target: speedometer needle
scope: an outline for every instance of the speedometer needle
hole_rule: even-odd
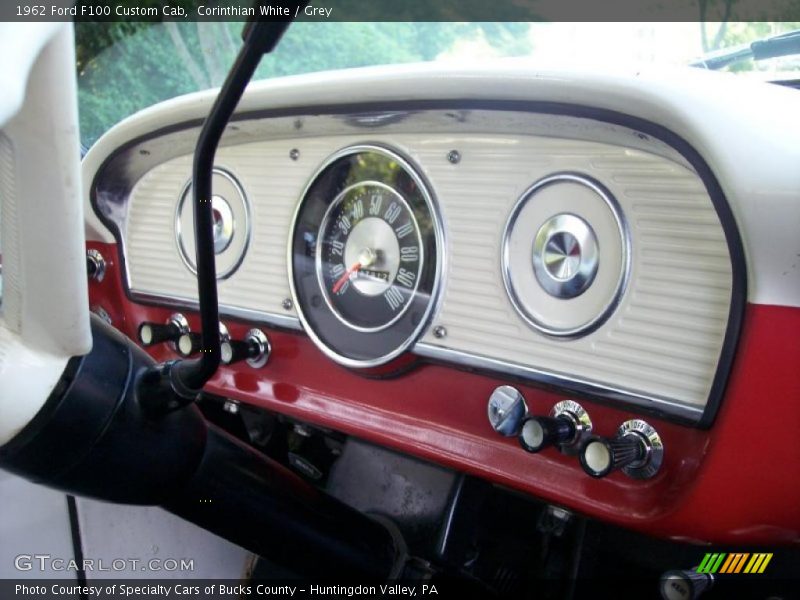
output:
[[[336,294],[349,278],[355,273],[359,271],[363,264],[359,261],[353,265],[336,281],[332,289],[332,293]]]
[[[332,293],[336,294],[346,282],[350,279],[352,275],[359,271],[363,267],[368,267],[376,260],[377,256],[376,252],[369,248],[363,248],[360,253],[358,261],[349,268],[335,283],[332,289]]]

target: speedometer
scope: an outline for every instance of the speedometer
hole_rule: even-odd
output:
[[[431,192],[419,173],[396,152],[379,146],[354,146],[338,152],[314,175],[298,206],[290,244],[291,284],[299,316],[308,334],[327,355],[345,365],[355,367],[378,366],[398,356],[414,342],[427,324],[438,294],[442,255],[442,230]]]

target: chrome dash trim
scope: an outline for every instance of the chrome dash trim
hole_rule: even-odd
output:
[[[578,394],[614,400],[638,407],[667,413],[672,416],[694,423],[698,422],[703,414],[703,408],[680,403],[664,398],[621,389],[555,372],[535,368],[519,364],[439,347],[428,343],[420,342],[412,349],[415,354],[438,361],[476,369],[482,369],[547,385]]]
[[[287,329],[302,331],[302,326],[298,318],[294,316],[254,310],[245,308],[220,305],[219,310],[221,316],[244,320],[255,323],[264,323]],[[133,300],[161,306],[193,310],[199,310],[199,303],[195,300],[173,296],[167,296],[151,294],[131,289],[130,293]]]

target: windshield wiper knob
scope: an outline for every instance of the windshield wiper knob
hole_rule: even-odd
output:
[[[581,465],[585,472],[594,478],[602,478],[616,470],[621,470],[627,475],[633,478],[642,479],[653,477],[658,471],[662,463],[664,450],[660,437],[653,427],[644,421],[637,419],[627,421],[620,426],[615,437],[610,439],[597,436],[592,437],[582,446],[579,456]]]

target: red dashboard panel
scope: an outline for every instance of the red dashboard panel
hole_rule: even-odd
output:
[[[393,379],[370,379],[331,362],[301,333],[288,332],[222,317],[235,340],[257,325],[269,335],[273,350],[269,363],[258,371],[244,364],[223,367],[206,387],[209,391],[359,437],[505,485],[596,518],[659,536],[691,541],[725,544],[800,544],[800,477],[787,470],[800,463],[800,447],[794,432],[800,420],[800,309],[748,304],[738,352],[724,401],[712,429],[705,431],[646,416],[661,434],[665,447],[664,466],[653,480],[632,480],[619,473],[597,480],[585,475],[575,457],[565,457],[552,448],[534,456],[523,451],[515,439],[502,438],[493,431],[486,417],[487,399],[494,388],[507,382],[500,377],[482,375],[439,365],[424,363]],[[123,292],[116,246],[91,243],[108,261],[104,281],[90,283],[91,308],[103,307],[117,328],[133,338],[141,321],[164,322],[174,310],[132,302]],[[612,435],[623,421],[640,415],[589,400],[582,400],[599,435]],[[564,395],[530,386],[519,386],[533,414],[546,414]],[[165,344],[150,350],[157,359],[174,357]],[[199,325],[196,312],[184,311],[194,331]]]

